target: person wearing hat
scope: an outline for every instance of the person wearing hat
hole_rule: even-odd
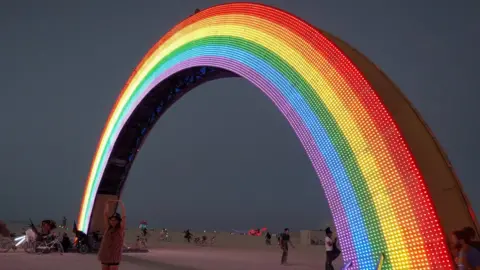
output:
[[[106,231],[105,231],[98,254],[98,258],[102,265],[102,270],[118,270],[121,259],[122,251],[123,251],[126,223],[125,208],[122,202],[118,200],[111,200],[107,201],[104,209],[104,214]],[[115,213],[111,216],[109,216],[110,210],[109,204],[115,202],[119,203],[122,209],[122,215]]]
[[[332,240],[333,234],[329,226],[325,230],[326,235],[325,238],[326,261],[325,265],[325,269],[328,270],[334,270],[332,263],[340,254],[340,250],[337,247],[337,238],[333,239]]]

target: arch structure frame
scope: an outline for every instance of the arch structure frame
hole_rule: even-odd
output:
[[[220,78],[239,76],[248,80],[265,93],[290,123],[305,149],[324,189],[337,229],[344,260],[351,263],[351,269],[375,269],[379,255],[383,256],[383,269],[455,269],[447,236],[451,230],[471,226],[477,229],[476,218],[449,161],[428,127],[411,104],[389,78],[362,54],[335,36],[318,29],[290,13],[265,5],[250,3],[230,3],[209,8],[193,15],[181,22],[160,39],[141,61],[124,87],[108,119],[98,145],[87,182],[78,220],[79,230],[86,231],[102,229],[101,217],[105,200],[120,197],[130,169],[138,152],[152,127],[168,108],[190,90],[203,83]]]

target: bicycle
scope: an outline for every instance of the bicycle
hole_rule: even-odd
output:
[[[17,248],[14,239],[10,238],[3,238],[1,239],[0,240],[0,252],[5,253],[11,250],[16,251]]]
[[[88,253],[90,249],[88,243],[89,242],[85,239],[77,239],[77,241],[74,245],[74,246],[80,254],[84,254]]]
[[[49,253],[53,250],[55,250],[61,255],[63,255],[64,251],[61,242],[57,236],[53,240],[49,241],[49,239],[44,239],[40,241],[35,242],[33,250],[37,253],[41,253],[46,254],[44,253]]]
[[[210,238],[210,245],[214,245],[216,242],[216,236],[214,236]]]
[[[24,236],[16,237],[16,235],[14,234],[10,234],[10,237],[5,237],[0,239],[0,251],[1,253],[5,253],[11,250],[16,251],[20,245],[21,246],[25,242],[25,238]]]
[[[23,240],[21,245],[26,253],[35,253],[35,245],[37,237],[37,235],[34,230],[30,228],[25,231],[25,235],[23,236],[21,236],[25,239]]]
[[[147,239],[143,237],[137,236],[136,245],[135,243],[135,248],[140,249],[147,249]]]
[[[209,242],[208,239],[208,237],[206,235],[199,237],[195,237],[194,239],[194,243],[197,245],[204,246],[209,245],[213,245],[215,242],[215,237],[211,238]]]
[[[23,248],[26,253],[35,253],[35,243],[33,242],[28,241],[24,241],[22,244]]]
[[[172,241],[171,236],[167,233],[163,235],[162,234],[159,238],[159,241],[171,242]]]

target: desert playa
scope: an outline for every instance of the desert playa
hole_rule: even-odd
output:
[[[149,253],[124,253],[121,268],[127,270],[133,269],[146,270],[150,269],[169,270],[230,270],[237,269],[266,270],[283,268],[303,270],[312,269],[323,269],[325,260],[325,251],[322,245],[317,246],[302,244],[299,232],[292,232],[292,241],[296,248],[290,251],[288,266],[280,266],[281,251],[273,238],[271,247],[266,245],[263,237],[259,237],[244,235],[232,235],[226,232],[192,232],[196,237],[205,235],[209,238],[215,235],[216,239],[215,244],[202,246],[186,243],[181,232],[169,232],[171,243],[159,240],[160,230],[150,230],[148,241]],[[62,255],[56,253],[37,255],[39,254],[28,254],[19,250],[15,252],[0,253],[0,260],[2,264],[2,269],[9,270],[28,270],[59,269],[68,267],[63,269],[98,269],[99,264],[94,254],[83,255],[76,253],[66,253]],[[135,229],[127,230],[126,242],[127,246],[134,246],[139,230]],[[17,234],[21,234],[22,224],[10,224],[9,228]],[[335,263],[336,268],[340,269],[342,263],[340,259]],[[59,228],[56,233],[65,232]]]
[[[291,269],[305,270],[324,269],[324,254],[300,248],[291,251],[288,266],[279,265],[280,253],[279,249],[242,249],[214,247],[198,247],[181,244],[166,244],[161,247],[152,249],[147,253],[132,253],[124,254],[121,266],[122,270],[149,270],[153,269],[162,270],[243,270],[247,269],[256,270]],[[78,270],[99,268],[99,264],[94,254],[83,255],[75,253],[66,253],[62,255],[55,253],[39,255],[18,252],[0,253],[0,259],[4,270],[30,270],[65,269]],[[340,269],[341,263],[336,261],[336,269]]]
[[[156,248],[147,253],[129,254],[124,254],[121,266],[121,270],[240,270],[258,270],[291,269],[304,270],[323,269],[324,265],[324,258],[323,254],[316,254],[308,252],[304,250],[293,250],[291,253],[290,264],[286,266],[279,265],[280,255],[278,250],[237,249],[183,246],[167,245],[161,248]],[[99,269],[99,264],[94,255],[84,255],[73,253],[68,253],[61,255],[55,253],[40,255],[28,254],[21,252],[14,253],[0,253],[0,260],[2,263],[2,269],[9,270],[36,270],[67,269],[72,270]],[[340,263],[336,262],[336,269],[340,269]]]

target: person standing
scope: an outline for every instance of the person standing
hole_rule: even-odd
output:
[[[281,264],[283,265],[287,264],[288,257],[288,253],[289,245],[293,247],[291,248],[295,248],[290,239],[289,229],[287,228],[285,228],[283,233],[281,234],[280,239],[280,246],[282,250]]]
[[[124,205],[121,201],[117,200],[111,200],[107,201],[104,209],[104,218],[106,231],[105,231],[98,254],[98,258],[102,266],[102,270],[118,270],[120,264],[124,243],[125,232],[126,224],[126,213]],[[122,210],[122,214],[115,213],[111,216],[109,216],[110,210],[109,204],[117,201],[120,205]]]
[[[184,237],[189,244],[191,242],[192,234],[188,228],[185,232],[184,230]]]
[[[271,236],[270,232],[267,231],[266,235],[265,236],[265,242],[267,246],[271,245],[271,240],[272,236]]]
[[[62,221],[62,228],[65,229],[67,228],[67,219],[64,215]]]
[[[325,267],[326,270],[334,270],[334,268],[332,264],[335,259],[340,255],[340,251],[337,246],[337,238],[333,239],[333,233],[330,228],[329,226],[325,231],[326,234],[325,239],[326,260]]]
[[[67,233],[65,232],[64,231],[62,238],[61,244],[65,253],[69,251],[72,246],[72,244],[70,238],[69,238]]]

